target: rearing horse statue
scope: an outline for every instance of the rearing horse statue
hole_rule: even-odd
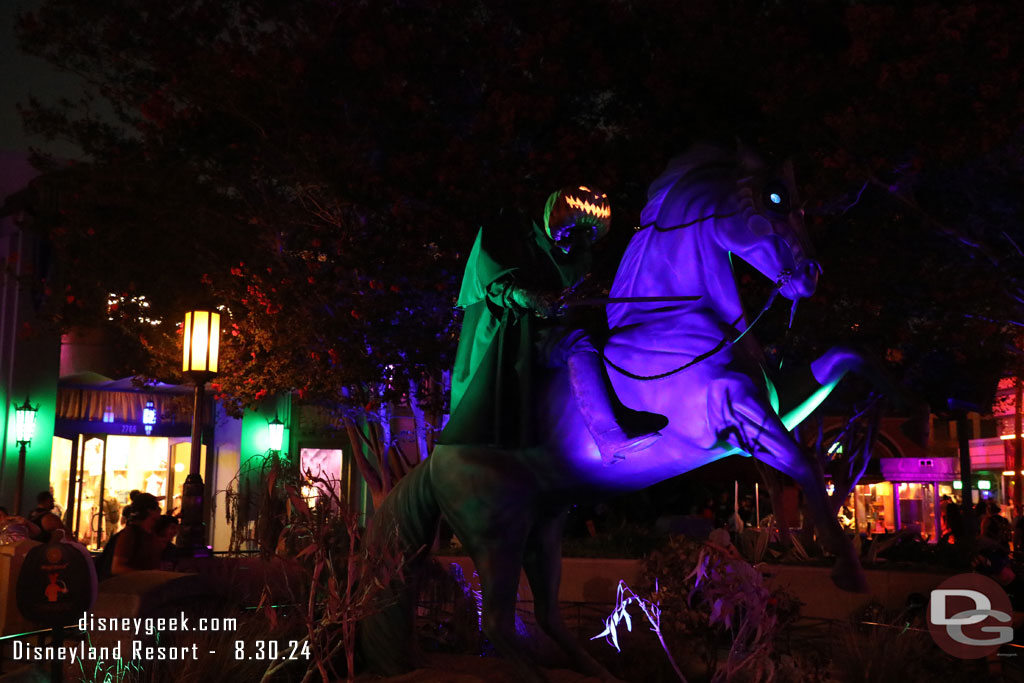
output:
[[[565,368],[552,370],[538,404],[544,442],[540,447],[516,450],[464,445],[441,445],[395,487],[373,519],[368,543],[380,542],[396,526],[404,551],[414,556],[433,543],[440,514],[444,515],[475,564],[482,590],[482,629],[499,653],[516,663],[526,681],[546,680],[518,642],[514,627],[516,594],[522,569],[534,594],[537,624],[572,657],[579,670],[611,680],[611,675],[587,654],[565,626],[558,607],[562,529],[569,505],[639,490],[731,454],[750,456],[794,478],[802,487],[823,546],[837,558],[832,577],[840,589],[864,590],[865,581],[857,556],[830,507],[820,462],[789,433],[832,389],[846,372],[854,371],[885,384],[866,359],[849,349],[834,348],[805,367],[783,376],[769,368],[747,325],[730,261],[740,257],[776,284],[776,292],[795,302],[814,293],[820,271],[805,230],[790,165],[773,169],[751,154],[700,146],[675,159],[651,186],[641,222],[624,255],[614,281],[607,310],[610,336],[603,350],[607,371],[619,399],[628,408],[665,415],[669,422],[655,446],[605,466],[573,398]],[[362,623],[362,648],[374,665],[390,674],[410,668],[411,598],[405,594],[393,608]]]

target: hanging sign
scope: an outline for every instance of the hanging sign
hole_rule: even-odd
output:
[[[1012,471],[1016,470],[1015,461],[1015,444],[1013,440],[1003,440],[1004,454],[1004,471]]]

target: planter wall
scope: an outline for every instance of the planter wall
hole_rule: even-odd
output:
[[[902,571],[866,570],[869,592],[865,594],[847,593],[836,588],[830,578],[830,568],[789,565],[764,565],[769,587],[785,589],[804,603],[800,613],[803,617],[845,620],[854,612],[875,601],[890,610],[898,610],[905,606],[907,598],[912,592],[926,595],[949,576],[945,574]],[[559,597],[562,603],[587,603],[609,607],[614,605],[619,579],[624,580],[632,587],[637,584],[642,565],[639,560],[586,558],[564,558],[562,562],[562,579]],[[458,563],[475,590],[479,588],[472,561],[467,557],[436,557],[445,566]],[[524,575],[520,582],[520,603],[532,603],[533,597]],[[522,609],[530,609],[533,604],[521,605]]]

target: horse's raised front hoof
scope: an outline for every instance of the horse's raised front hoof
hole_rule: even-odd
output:
[[[869,592],[867,581],[864,572],[859,563],[852,564],[839,561],[833,569],[831,574],[831,578],[835,586],[844,591],[855,593],[865,593]]]

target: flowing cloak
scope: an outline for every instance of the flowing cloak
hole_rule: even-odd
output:
[[[557,326],[557,322],[540,318],[529,312],[509,306],[499,281],[534,291],[556,292],[578,283],[589,272],[592,255],[588,249],[566,255],[551,242],[535,222],[528,233],[492,227],[480,228],[466,266],[457,305],[465,311],[451,382],[450,419],[439,437],[439,444],[479,444],[515,448],[538,444],[534,411],[536,402],[537,342]]]

